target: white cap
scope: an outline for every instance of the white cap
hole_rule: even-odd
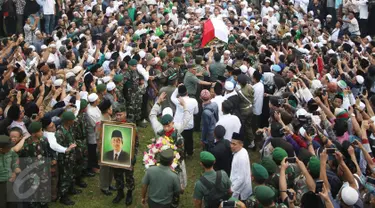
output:
[[[247,12],[252,12],[252,8],[250,6],[247,10]]]
[[[88,101],[90,102],[94,102],[98,99],[98,95],[95,93],[91,93],[88,97]]]
[[[177,8],[178,7],[174,6],[173,5],[172,10],[177,10]]]
[[[185,14],[185,18],[188,19],[190,19],[191,15],[190,17],[190,14]]]
[[[102,78],[102,81],[106,84],[107,83],[112,79],[108,76],[106,76]]]
[[[265,3],[270,3],[270,0],[265,0]]]
[[[228,50],[226,50],[225,49],[224,54],[230,54],[232,53]]]
[[[320,20],[319,19],[315,19],[314,22],[319,23],[320,23]]]
[[[76,74],[83,70],[83,67],[81,66],[75,66],[72,70],[73,73]]]
[[[246,2],[242,1],[241,3],[240,1],[240,5],[246,5]]]
[[[267,48],[267,46],[263,45],[262,46],[261,44],[260,49],[266,50]]]
[[[274,10],[271,6],[271,8],[269,8],[268,12],[274,12]]]
[[[273,7],[275,10],[279,10],[279,6],[278,5],[274,5],[274,7]]]
[[[88,92],[86,91],[81,91],[79,92],[81,99],[88,100],[87,98],[88,96]]]
[[[62,17],[69,17],[65,14],[63,14]]]
[[[112,82],[110,82],[106,85],[107,89],[107,91],[111,91],[116,88],[116,87],[115,83],[111,81]]]
[[[355,204],[358,200],[359,196],[358,192],[353,188],[348,185],[349,186],[347,186],[341,190],[341,197],[343,201],[346,205],[351,206]]]
[[[76,75],[72,72],[68,72],[67,74],[66,72],[65,78],[67,79]]]
[[[138,55],[139,53],[139,55],[142,59],[146,56],[146,52],[144,50],[140,50],[142,51],[139,51]]]
[[[154,60],[155,65],[156,64],[161,60],[160,57],[155,57]]]
[[[44,50],[48,48],[47,46],[43,44],[41,47],[41,50]]]
[[[364,80],[363,76],[359,75],[355,76],[355,78],[358,84],[363,84]]]
[[[316,79],[311,82],[311,86],[312,90],[315,90],[323,87],[323,86],[320,80]]]
[[[169,114],[169,115],[173,116],[173,110],[169,107],[165,107],[167,108],[164,108],[162,112],[162,116]]]
[[[296,111],[296,116],[298,119],[299,116],[303,116],[308,114],[308,112],[304,109],[302,108]]]
[[[81,38],[85,37],[85,34],[80,34],[79,37],[79,39],[83,39]]]
[[[234,83],[230,81],[226,81],[224,87],[226,90],[231,91],[234,89]]]
[[[50,44],[49,47],[52,48],[56,48],[56,45],[54,44]]]
[[[54,81],[54,86],[59,87],[62,85],[63,81],[63,79],[58,79]]]
[[[241,64],[240,69],[242,73],[246,73],[248,71],[248,67],[246,65],[242,65]]]
[[[332,15],[329,14],[325,17],[328,18],[332,18]]]

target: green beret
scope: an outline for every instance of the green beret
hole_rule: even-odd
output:
[[[150,61],[155,57],[151,54],[147,54],[146,59],[148,61]]]
[[[288,156],[286,151],[283,149],[279,147],[276,147],[272,153],[273,159],[274,160],[276,164],[281,164],[281,162],[284,158]]]
[[[28,132],[31,134],[39,132],[42,128],[42,123],[40,122],[32,122],[29,126],[28,128]]]
[[[84,99],[81,99],[80,102],[80,110],[82,110],[86,108],[88,104],[88,101]]]
[[[274,160],[270,159],[272,158],[264,157],[261,162],[260,164],[265,168],[266,168],[267,171],[269,175],[273,175],[272,174],[276,173],[277,169],[277,165]]]
[[[195,35],[194,38],[194,40],[200,40],[201,39],[201,35]]]
[[[113,77],[113,81],[116,83],[120,83],[124,78],[124,76],[122,74],[118,74]]]
[[[183,59],[180,57],[174,57],[173,62],[178,64],[179,63],[183,63]]]
[[[257,180],[265,180],[269,178],[269,175],[266,169],[266,168],[259,164],[255,163],[253,163],[252,166],[251,170],[252,174],[253,177]]]
[[[313,177],[314,178],[319,177],[320,173],[320,161],[316,156],[312,156],[309,161],[308,166],[308,168],[310,172]]]
[[[167,150],[163,150],[160,154],[160,161],[169,162],[173,160],[174,156],[174,151],[171,149],[165,149]]]
[[[260,186],[255,187],[255,198],[262,204],[269,204],[273,199],[274,201],[275,193],[270,187],[264,185],[260,185]]]
[[[190,43],[185,43],[184,46],[185,48],[190,47],[192,47],[192,44]]]
[[[214,164],[212,163],[216,160],[213,154],[207,151],[202,151],[200,154],[200,161],[205,164]]]
[[[136,41],[140,39],[140,36],[136,34],[132,36],[134,37],[132,38],[134,42],[135,41]]]
[[[161,50],[159,53],[159,57],[162,59],[166,57],[167,53],[165,50]]]
[[[14,146],[15,145],[12,141],[10,137],[5,135],[0,135],[0,148],[6,148],[10,147],[9,148]]]
[[[167,80],[172,81],[177,79],[177,73],[174,73],[167,78],[169,79]]]
[[[127,63],[131,66],[136,66],[137,64],[137,60],[133,59],[132,59]]]
[[[228,42],[230,43],[234,43],[235,42],[235,38],[236,37],[232,36],[228,38]]]
[[[166,70],[168,68],[168,64],[167,63],[163,63],[161,67],[162,67],[163,70]]]
[[[167,125],[171,123],[173,121],[173,117],[169,114],[165,114],[167,115],[162,116],[160,123],[163,125]]]
[[[96,86],[96,89],[98,93],[101,93],[105,91],[106,89],[106,85],[104,84],[100,84]]]
[[[126,112],[126,106],[124,104],[121,104],[117,105],[117,107],[113,108],[113,114],[119,113],[122,112]]]
[[[201,42],[200,40],[194,40],[192,44],[192,45],[196,46],[195,45],[202,43]]]
[[[114,138],[112,137],[117,137],[122,139],[122,135],[121,131],[117,130],[115,130],[112,132],[112,136],[110,137]]]
[[[75,116],[73,112],[67,111],[63,113],[61,117],[61,119],[63,122],[66,121],[70,121],[75,120],[76,117]]]

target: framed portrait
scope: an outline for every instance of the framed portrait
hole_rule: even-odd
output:
[[[128,123],[124,123],[108,121],[102,121],[101,128],[101,140],[100,165],[108,166],[117,168],[128,169],[133,169],[131,161],[132,161],[134,156],[135,134],[136,134],[135,129],[136,128],[135,124]]]

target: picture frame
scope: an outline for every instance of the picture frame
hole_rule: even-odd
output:
[[[136,132],[136,125],[132,123],[125,123],[110,121],[102,121],[101,126],[100,139],[101,143],[100,150],[100,155],[99,164],[105,166],[113,167],[116,168],[132,170],[133,169],[132,162],[134,156],[134,152]]]

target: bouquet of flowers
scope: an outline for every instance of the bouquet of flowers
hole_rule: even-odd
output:
[[[180,159],[181,157],[179,151],[178,153],[178,148],[174,143],[172,139],[166,136],[162,137],[160,137],[156,139],[152,139],[152,143],[146,146],[148,150],[144,153],[143,162],[147,170],[150,167],[155,165],[159,165],[158,161],[159,157],[159,153],[162,151],[170,148],[170,149],[174,150],[174,157],[173,162],[170,167],[173,171],[180,172]]]

